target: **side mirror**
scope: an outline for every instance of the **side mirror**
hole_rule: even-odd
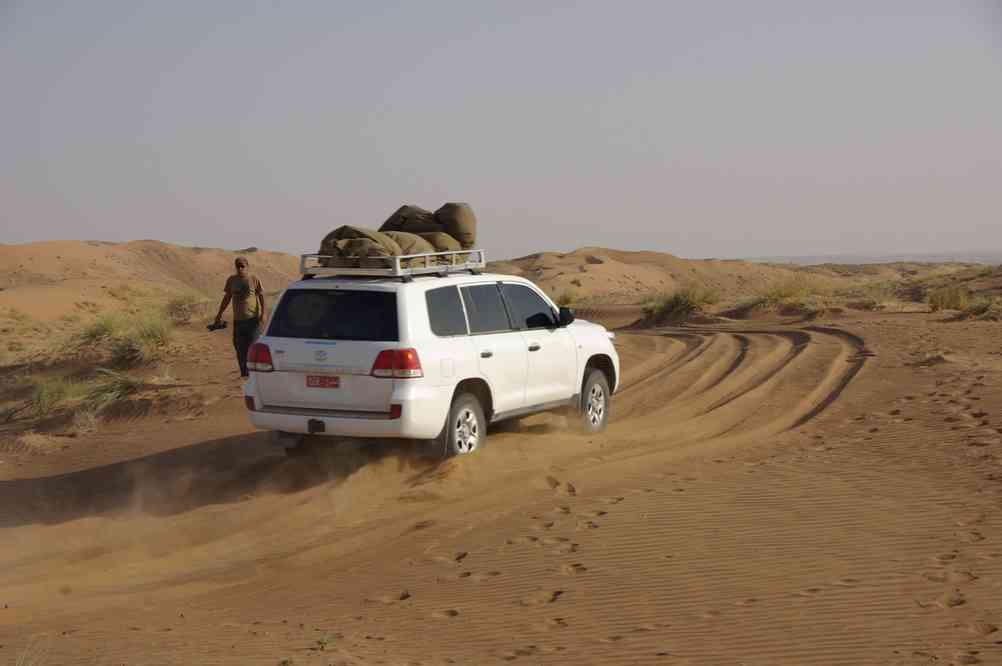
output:
[[[565,327],[571,324],[575,319],[575,313],[569,308],[560,306],[559,311],[558,323],[560,327]]]

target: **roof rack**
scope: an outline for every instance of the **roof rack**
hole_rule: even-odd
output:
[[[485,250],[467,250],[380,257],[346,257],[318,254],[302,254],[300,261],[300,271],[304,279],[317,277],[354,276],[369,277],[386,277],[403,278],[406,282],[414,275],[444,275],[452,273],[467,272],[477,274],[486,267]],[[347,263],[356,265],[349,266],[323,265],[328,264]],[[371,266],[360,266],[363,262]]]

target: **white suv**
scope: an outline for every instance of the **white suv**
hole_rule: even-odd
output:
[[[490,423],[550,410],[572,407],[587,432],[601,431],[608,421],[611,396],[619,384],[619,359],[611,340],[615,335],[597,324],[575,319],[570,309],[557,307],[529,280],[512,276],[478,273],[484,258],[479,261],[425,271],[402,269],[400,260],[389,270],[307,269],[308,254],[303,256],[304,278],[287,287],[274,309],[267,331],[249,350],[250,377],[243,388],[250,419],[256,427],[281,433],[384,438],[408,438],[439,441],[447,455],[470,453],[482,445]]]

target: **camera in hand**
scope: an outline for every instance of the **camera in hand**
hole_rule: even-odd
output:
[[[227,328],[227,321],[220,321],[218,322],[214,322],[206,326],[209,331],[213,331]]]

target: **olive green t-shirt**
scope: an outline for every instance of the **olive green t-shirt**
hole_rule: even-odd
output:
[[[259,318],[259,306],[257,294],[263,294],[263,289],[260,281],[253,274],[243,278],[238,275],[232,275],[227,279],[224,291],[231,296],[234,316],[235,321]]]

